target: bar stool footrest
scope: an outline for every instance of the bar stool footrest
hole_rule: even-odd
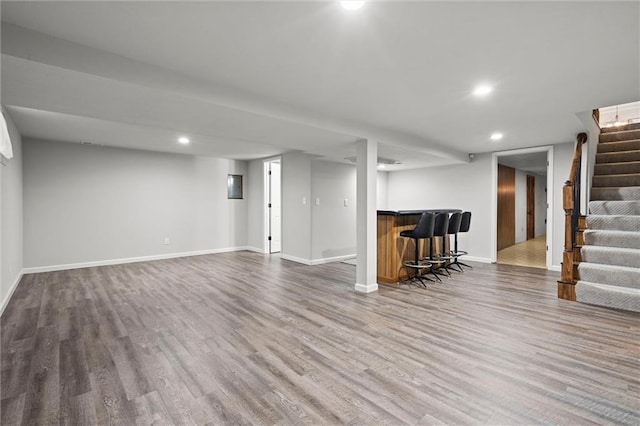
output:
[[[404,267],[415,269],[429,269],[433,266],[432,265],[431,263],[422,263],[418,262],[417,265],[415,261],[404,261],[403,264]]]

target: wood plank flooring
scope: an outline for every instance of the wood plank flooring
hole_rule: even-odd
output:
[[[1,319],[1,425],[168,424],[495,424],[640,424],[640,315],[585,305],[556,298],[557,273],[512,266],[475,264],[475,268],[423,289],[406,285],[363,296],[352,291],[356,267],[342,263],[306,266],[254,253],[241,252],[28,275],[24,277]]]
[[[537,237],[506,248],[497,252],[497,262],[500,264],[505,264],[523,266],[538,268],[546,268],[546,235],[542,235]]]

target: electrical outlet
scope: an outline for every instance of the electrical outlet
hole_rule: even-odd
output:
[[[302,205],[306,205],[307,201],[306,197],[303,196],[302,199]]]
[[[165,237],[163,243],[165,244],[163,245],[168,245],[170,244],[170,240],[169,237]]]
[[[318,206],[320,205],[320,199],[319,197],[315,199],[315,205]]]
[[[346,197],[344,200],[344,206],[347,207],[348,205],[348,200]]]

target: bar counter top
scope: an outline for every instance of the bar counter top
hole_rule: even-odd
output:
[[[420,215],[424,212],[433,213],[449,213],[449,214],[463,211],[459,209],[429,209],[427,210],[377,210],[378,215],[403,216]]]

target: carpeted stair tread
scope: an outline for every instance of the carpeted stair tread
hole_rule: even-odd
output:
[[[591,189],[591,200],[640,200],[640,185],[635,187],[596,187]]]
[[[637,232],[640,228],[640,216],[632,215],[588,215],[586,219],[587,225],[587,229],[610,230]]]
[[[594,168],[594,175],[596,176],[616,174],[621,174],[640,173],[640,161],[626,161],[628,162],[610,163],[606,163],[596,164]]]
[[[589,213],[595,215],[640,215],[640,200],[631,200],[627,201],[615,200],[614,201],[608,200],[602,200],[598,201],[593,201],[589,202]]]
[[[614,163],[630,161],[640,161],[640,150],[631,150],[633,151],[611,152],[604,152],[596,154],[596,164],[609,163]]]
[[[583,262],[578,265],[579,277],[580,280],[614,286],[630,287],[640,289],[640,268],[601,264]]]
[[[626,248],[640,249],[640,232],[632,232],[609,230],[594,230],[588,229],[583,232],[584,245]]]
[[[577,301],[607,307],[640,312],[640,125],[630,125],[620,129],[608,129],[600,134],[590,192],[589,213],[586,218],[586,229],[582,232],[583,244],[579,249],[578,280],[575,288]]]
[[[578,281],[575,288],[577,301],[584,303],[602,306],[636,312],[640,312],[640,289],[616,286],[612,286],[584,281]]]
[[[598,144],[597,148],[597,152],[601,153],[605,152],[622,151],[640,150],[640,139],[634,139],[632,140],[628,140],[603,143]]]
[[[580,249],[582,262],[634,267],[640,264],[640,249],[597,246],[585,245]]]
[[[619,187],[640,186],[640,174],[636,173],[631,174],[621,174],[601,175],[593,176],[592,183],[593,187]]]
[[[640,139],[640,129],[634,129],[630,130],[626,130],[615,132],[601,133],[599,137],[599,142],[602,143],[613,142],[617,141],[626,140]]]

